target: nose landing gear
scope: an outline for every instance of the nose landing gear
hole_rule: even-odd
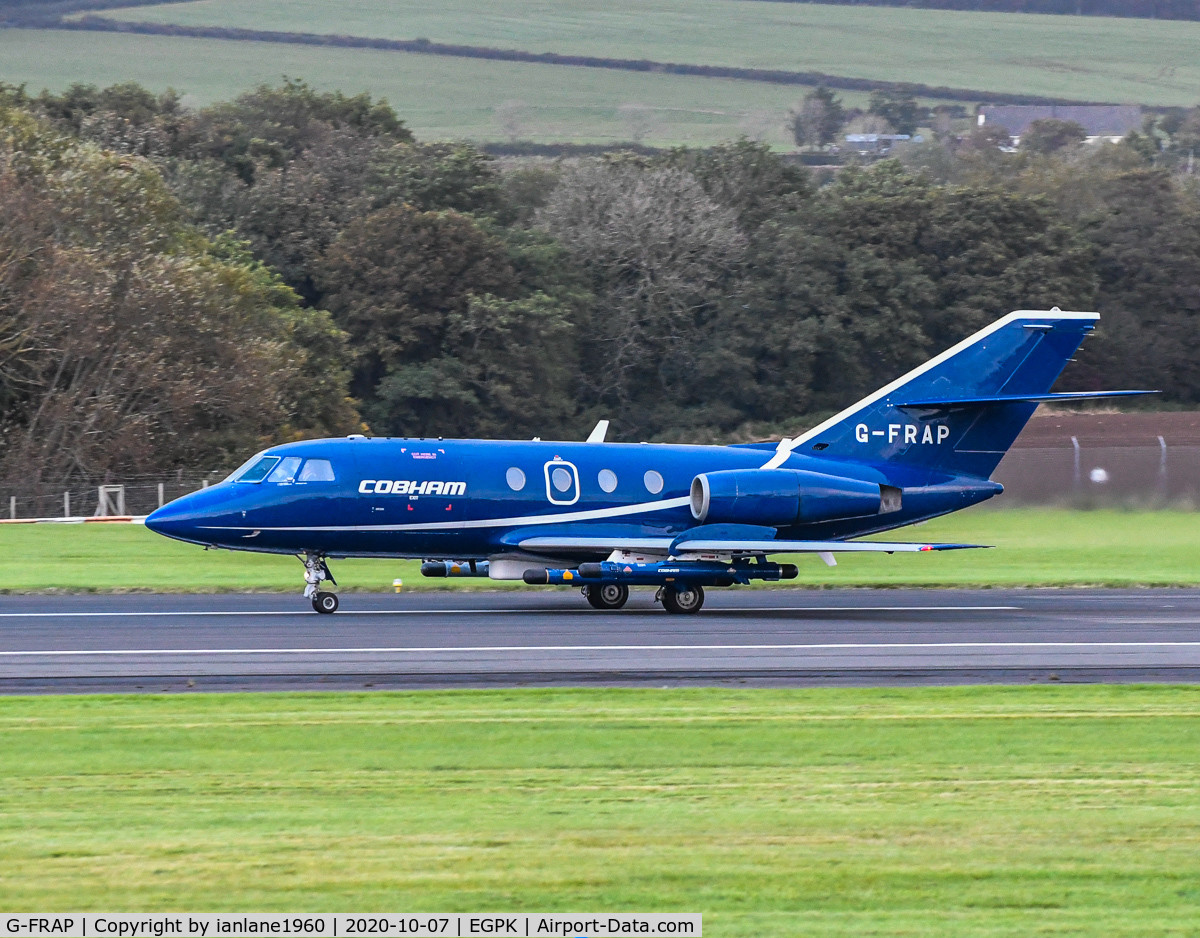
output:
[[[305,586],[304,597],[310,599],[315,612],[326,614],[332,614],[339,608],[339,600],[335,593],[318,589],[322,580],[328,580],[336,587],[336,582],[322,554],[310,551],[305,553],[302,559],[305,569]]]
[[[331,614],[337,610],[339,605],[339,601],[337,595],[331,592],[319,591],[312,596],[312,605],[314,610],[319,613],[327,614]]]

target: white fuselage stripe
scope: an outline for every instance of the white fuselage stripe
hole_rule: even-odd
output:
[[[690,497],[684,496],[659,501],[623,506],[541,515],[531,515],[502,518],[392,525],[339,525],[306,527],[296,526],[274,527],[250,526],[203,526],[201,530],[220,531],[323,532],[382,532],[460,530],[518,526],[544,525],[611,518],[662,511],[690,505]]]

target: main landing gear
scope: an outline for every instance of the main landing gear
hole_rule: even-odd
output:
[[[660,601],[667,612],[674,614],[694,614],[702,608],[704,600],[704,589],[700,586],[680,586],[671,585],[660,587],[655,597],[656,601]],[[625,584],[608,583],[606,584],[591,584],[583,587],[581,591],[591,606],[599,610],[617,610],[625,605],[629,596],[629,588]]]
[[[577,568],[529,567],[521,578],[529,585],[571,585],[582,587],[582,593],[594,609],[615,610],[624,606],[628,598],[628,586],[635,585],[659,587],[655,597],[670,614],[690,615],[699,612],[704,603],[704,586],[727,587],[757,580],[776,581],[793,579],[799,574],[795,565],[770,563],[760,556],[755,558],[736,557],[728,560],[710,559],[670,559],[649,561],[639,558],[623,558],[620,551],[615,551],[613,560],[580,563]]]
[[[674,614],[694,614],[702,608],[704,600],[704,589],[700,586],[671,586],[660,587],[655,597],[656,601],[660,601],[667,612]],[[580,590],[591,607],[600,610],[618,610],[626,604],[629,596],[629,588],[625,584],[613,583],[587,585]]]
[[[666,611],[673,614],[693,614],[699,612],[704,602],[704,591],[702,586],[676,586],[663,586],[656,595],[656,599],[661,600],[663,606]]]
[[[337,611],[339,604],[338,596],[332,592],[318,589],[324,579],[336,586],[336,581],[329,569],[323,554],[312,552],[306,552],[302,559],[305,569],[305,587],[304,596],[310,599],[314,611],[324,614],[331,614]]]
[[[597,610],[618,610],[626,604],[629,596],[629,587],[623,584],[608,583],[597,585],[589,585],[584,587],[582,592],[590,605]]]

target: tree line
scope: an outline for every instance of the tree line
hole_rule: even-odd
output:
[[[1035,149],[1000,150],[987,127],[962,136],[942,132],[884,162],[815,173],[747,140],[716,147],[499,164],[468,144],[417,141],[385,101],[325,92],[291,79],[197,111],[133,84],[29,96],[21,88],[0,87],[0,476],[56,484],[116,472],[228,465],[269,441],[356,431],[411,436],[580,436],[602,416],[620,439],[728,441],[793,431],[845,404],[1014,308],[1099,309],[1105,319],[1065,379],[1069,388],[1155,387],[1175,406],[1200,402],[1200,368],[1193,353],[1200,307],[1200,199],[1187,155],[1200,127],[1200,110],[1157,117],[1120,145],[1087,147],[1059,134]]]

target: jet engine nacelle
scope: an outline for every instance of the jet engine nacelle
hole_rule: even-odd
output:
[[[716,471],[697,475],[690,486],[691,512],[697,521],[705,523],[724,523],[784,526],[872,515],[897,508],[899,491],[889,486],[804,470],[778,469],[747,469]]]

